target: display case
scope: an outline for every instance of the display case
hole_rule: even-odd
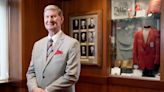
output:
[[[146,78],[150,78],[159,80],[160,78],[160,26],[160,15],[161,17],[160,10],[160,0],[112,0],[111,6],[112,16],[112,28],[111,35],[109,36],[111,39],[111,53],[112,51],[111,58],[111,69],[110,74],[112,75],[125,76],[133,77]]]

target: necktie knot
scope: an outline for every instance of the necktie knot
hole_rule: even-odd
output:
[[[49,38],[49,42],[52,43],[53,43],[52,37],[50,40]]]
[[[49,49],[53,44],[53,40],[51,39],[49,39],[48,44],[48,48],[46,49]]]

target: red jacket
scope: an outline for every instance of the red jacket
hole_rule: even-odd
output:
[[[160,56],[159,58],[160,51],[159,53],[160,45],[159,40],[160,36],[160,32],[156,29],[154,28],[150,28],[146,43],[144,41],[143,34],[143,30],[137,31],[134,35],[133,53],[133,63],[139,65],[139,68],[142,69],[146,68],[150,70],[153,70],[154,68],[154,64],[159,64],[160,62]]]

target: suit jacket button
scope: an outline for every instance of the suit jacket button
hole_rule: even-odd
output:
[[[42,77],[45,78],[45,76]]]

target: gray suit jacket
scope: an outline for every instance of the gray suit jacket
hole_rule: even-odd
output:
[[[66,35],[62,32],[59,38],[53,48],[53,53],[49,54],[51,55],[46,59],[47,47],[48,37],[44,37],[44,38],[40,40],[35,43],[33,48],[31,62],[26,75],[27,79],[27,84],[29,91],[30,92],[31,92],[33,87],[39,87],[45,89],[49,92],[75,92],[75,84],[77,81],[79,77],[80,71],[80,45],[78,41]]]

